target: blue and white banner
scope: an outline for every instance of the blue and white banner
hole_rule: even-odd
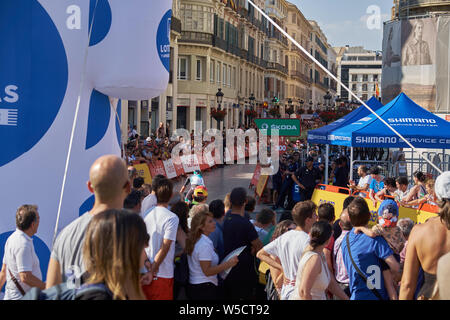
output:
[[[1,203],[0,226],[0,258],[3,254],[4,243],[11,232],[15,230],[15,212],[21,204],[35,204],[39,206],[40,226],[34,242],[45,275],[55,227],[59,201],[72,127],[79,98],[79,107],[60,218],[58,226],[59,230],[83,213],[92,205],[93,199],[86,186],[89,169],[94,160],[104,154],[120,154],[120,129],[116,114],[121,115],[119,99],[137,100],[154,98],[166,90],[169,77],[171,1],[125,0],[1,0],[0,5],[0,94],[0,197]],[[92,31],[89,39],[92,21]]]

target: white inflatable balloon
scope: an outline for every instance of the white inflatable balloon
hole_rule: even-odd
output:
[[[39,205],[40,226],[34,242],[45,275],[56,223],[58,206],[74,117],[79,95],[80,103],[58,229],[60,230],[87,210],[93,204],[93,198],[86,188],[89,169],[94,160],[104,154],[120,154],[120,130],[116,117],[116,107],[120,108],[120,99],[150,99],[166,91],[169,75],[169,38],[172,1],[133,0],[1,0],[0,5],[0,37],[2,44],[0,56],[0,201],[2,209],[0,215],[0,258],[7,237],[15,230],[15,211],[21,204],[35,204]],[[112,106],[108,96],[116,98]]]

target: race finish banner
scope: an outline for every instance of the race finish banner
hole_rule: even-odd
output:
[[[261,118],[253,120],[257,126],[259,130],[267,130],[267,134],[271,136],[271,130],[279,129],[279,136],[290,137],[290,136],[297,137],[301,135],[301,124],[299,119],[290,119],[284,118],[278,119],[264,118]]]

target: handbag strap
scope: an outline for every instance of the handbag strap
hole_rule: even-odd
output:
[[[346,242],[349,254],[349,256],[353,266],[359,275],[364,281],[366,284],[367,282],[367,278],[364,274],[358,267],[354,261],[351,252],[349,238],[350,231],[346,236]],[[373,288],[371,289],[370,289],[375,296],[380,300],[384,300],[382,296],[380,294],[377,289]]]
[[[11,279],[19,291],[22,295],[23,297],[25,294],[25,292],[23,288],[18,281],[14,276],[10,270],[9,267],[8,269]]]

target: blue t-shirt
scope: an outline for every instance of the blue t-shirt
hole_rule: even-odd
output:
[[[383,237],[379,236],[375,238],[371,238],[361,233],[356,235],[353,228],[348,234],[352,257],[358,267],[361,271],[376,288],[385,301],[389,299],[385,286],[379,259],[385,260],[394,253]],[[348,273],[350,281],[351,300],[379,300],[372,292],[353,266],[348,252],[346,236],[343,240],[341,246],[343,254],[344,263]]]
[[[369,189],[371,189],[376,193],[384,188],[384,182],[382,181],[378,182],[374,179],[373,178],[370,184]]]
[[[213,244],[214,247],[219,257],[219,261],[221,261],[224,257],[224,250],[223,231],[223,227],[220,223],[216,221],[216,227],[214,232],[210,233],[208,237],[212,240]]]

